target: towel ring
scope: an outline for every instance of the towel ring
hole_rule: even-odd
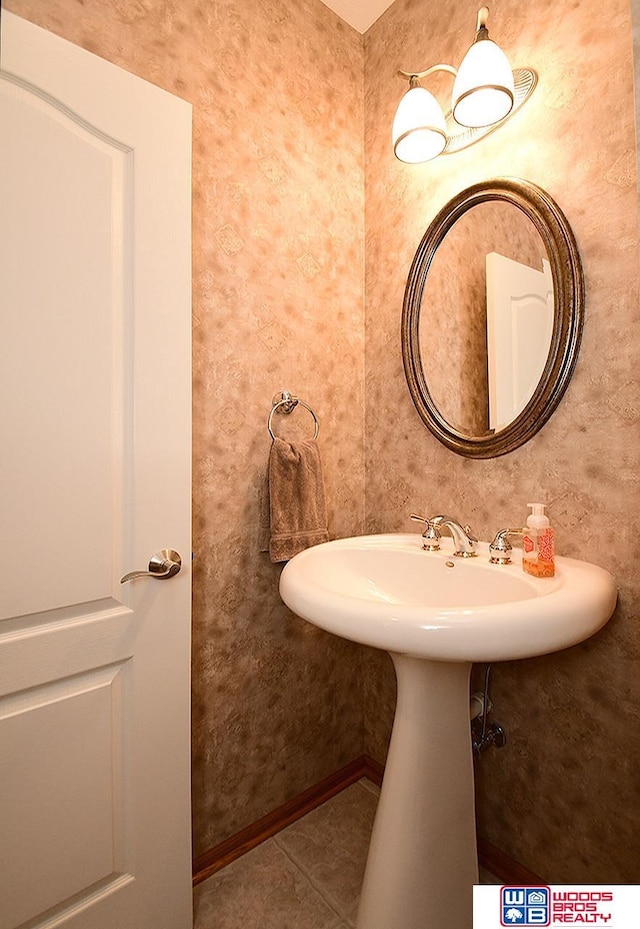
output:
[[[303,401],[296,397],[292,396],[289,391],[284,390],[275,395],[272,402],[272,407],[268,421],[268,431],[273,441],[276,437],[272,428],[273,417],[276,412],[289,415],[294,410],[297,405],[304,407],[311,415],[314,421],[314,433],[313,440],[317,438],[319,431],[319,425],[317,417],[313,409]]]

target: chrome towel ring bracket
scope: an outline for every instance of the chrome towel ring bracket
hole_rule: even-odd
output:
[[[303,401],[292,395],[288,390],[283,390],[275,395],[272,401],[272,407],[268,421],[268,431],[273,441],[276,437],[272,427],[274,413],[290,415],[298,404],[303,407],[311,414],[314,421],[314,434],[313,438],[316,439],[319,431],[319,425],[317,417],[313,409]]]

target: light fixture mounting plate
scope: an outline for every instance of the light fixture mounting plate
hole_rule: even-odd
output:
[[[468,128],[460,126],[454,119],[451,110],[445,114],[445,119],[447,131],[447,143],[441,155],[451,154],[463,150],[478,141],[505,124],[514,113],[528,100],[536,86],[538,81],[537,73],[532,69],[522,68],[513,70],[514,82],[514,102],[511,110],[502,120],[490,126],[475,128]]]

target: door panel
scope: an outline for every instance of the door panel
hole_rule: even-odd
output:
[[[1,519],[5,534],[0,606],[0,929],[188,929],[191,921],[189,766],[190,634],[190,108],[187,104],[11,14],[3,12],[0,84],[0,202],[0,302],[4,332],[0,344]],[[180,551],[183,570],[170,580],[140,578],[121,586],[121,575],[140,568],[162,547]]]
[[[132,453],[124,444],[123,422],[128,411],[122,409],[124,364],[123,319],[129,324],[131,311],[122,288],[124,265],[122,219],[126,198],[126,161],[132,155],[106,143],[51,103],[5,80],[0,101],[0,124],[12,127],[0,147],[0,198],[13,222],[0,224],[3,284],[7,310],[0,342],[0,395],[13,398],[2,410],[2,434],[19,436],[19,440],[2,454],[4,480],[12,491],[2,499],[2,523],[8,539],[5,564],[8,579],[0,594],[0,619],[111,596],[114,560],[120,553],[121,507],[113,507],[120,498],[123,466]],[[73,571],[61,570],[61,552]]]
[[[121,705],[124,677],[128,671],[126,663],[84,673],[0,700],[0,755],[4,758],[3,784],[12,800],[3,826],[13,838],[11,855],[3,879],[15,887],[23,886],[23,892],[3,900],[3,919],[17,926],[91,886],[126,871],[122,843],[123,797],[121,764],[123,741]]]

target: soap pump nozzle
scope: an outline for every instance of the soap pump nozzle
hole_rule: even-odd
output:
[[[545,505],[540,503],[530,503],[526,505],[532,510],[526,521],[528,527],[540,529],[549,527],[550,523],[548,518],[545,514]]]

